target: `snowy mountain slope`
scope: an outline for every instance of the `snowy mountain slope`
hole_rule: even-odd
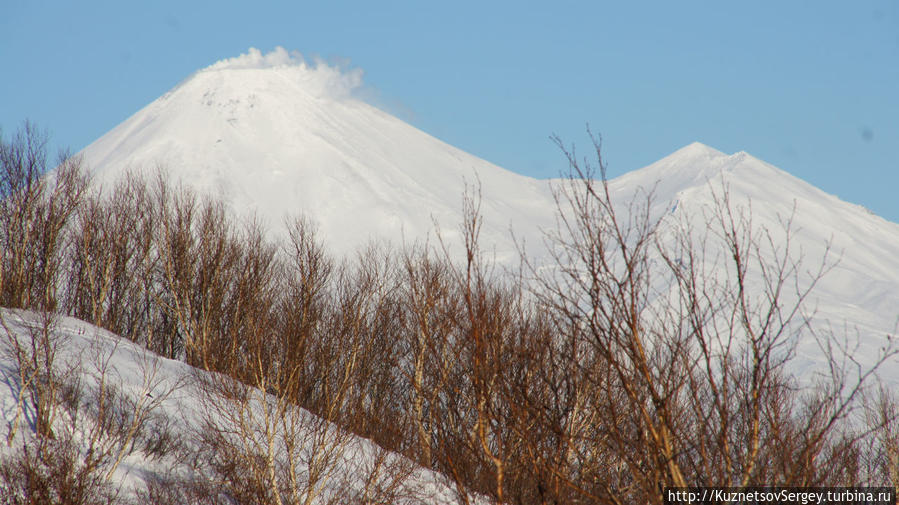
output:
[[[517,251],[508,231],[511,225],[517,238],[526,240],[530,255],[545,258],[541,230],[554,227],[556,208],[550,188],[561,181],[542,181],[517,175],[454,148],[353,97],[361,76],[322,64],[310,65],[280,48],[264,56],[256,50],[201,70],[86,148],[82,154],[101,182],[111,182],[128,168],[146,171],[160,165],[185,184],[225,199],[238,213],[255,212],[277,231],[285,214],[305,213],[318,223],[327,248],[345,254],[371,238],[408,242],[432,234],[435,220],[448,242],[458,244],[463,191],[477,179],[482,185],[484,225],[481,244],[502,263],[514,264]],[[895,333],[899,308],[899,226],[843,201],[743,152],[728,155],[696,142],[651,165],[610,181],[615,200],[625,203],[640,189],[654,191],[652,214],[672,224],[683,218],[704,232],[703,213],[714,207],[714,194],[728,187],[732,203],[751,206],[753,226],[772,231],[779,241],[784,221],[792,215],[792,250],[810,270],[826,259],[838,261],[819,284],[810,307],[815,309],[816,331],[859,336],[858,356],[873,358],[887,333]],[[820,361],[820,351],[811,339],[800,349],[803,370]],[[883,372],[899,379],[899,363],[890,363]]]
[[[761,232],[770,232],[776,246],[782,250],[787,245],[785,227],[788,221],[792,235],[789,246],[792,258],[801,262],[800,276],[804,287],[823,264],[828,267],[806,303],[815,333],[848,336],[847,349],[866,366],[870,366],[889,333],[895,335],[899,321],[899,225],[880,218],[861,206],[850,204],[744,152],[728,155],[702,144],[694,143],[645,168],[626,174],[610,182],[614,196],[623,203],[629,201],[638,187],[653,191],[652,216],[663,219],[663,227],[690,223],[696,236],[707,233],[708,220],[714,213],[716,198],[720,200],[727,191],[732,208],[746,211],[760,240],[767,240]],[[821,350],[810,334],[799,342],[797,365],[803,375],[821,365]],[[881,368],[881,376],[899,384],[899,360],[893,359]]]
[[[90,437],[95,429],[95,397],[102,371],[107,390],[120,390],[131,406],[160,400],[152,408],[150,419],[167,419],[168,429],[184,441],[196,443],[197,435],[210,420],[210,411],[203,407],[207,401],[198,388],[204,379],[215,375],[195,369],[182,362],[162,358],[121,337],[77,319],[61,317],[51,325],[50,338],[58,347],[54,362],[60,380],[67,385],[80,381],[86,393],[82,410],[90,412],[78,418],[75,440],[85,459]],[[416,466],[404,458],[381,450],[368,440],[342,433],[332,425],[324,424],[306,411],[296,408],[302,422],[299,429],[315,433],[303,439],[308,446],[297,451],[303,454],[318,452],[324,455],[314,460],[324,478],[313,489],[318,496],[309,503],[333,503],[334,493],[346,493],[349,488],[364,486],[378,463],[386,470],[392,462],[399,462],[408,472],[401,475],[395,494],[409,499],[399,499],[397,503],[423,503],[446,504],[456,503],[456,493],[443,476]],[[8,429],[13,426],[20,394],[19,365],[10,352],[11,337],[27,348],[36,328],[40,334],[43,320],[34,313],[2,309],[0,316],[0,425]],[[126,501],[145,488],[146,482],[168,474],[187,476],[197,470],[174,454],[162,456],[144,451],[143,442],[137,440],[129,446],[128,453],[113,473],[112,482]],[[34,411],[27,398],[12,444],[6,444],[8,430],[2,430],[4,443],[0,444],[0,455],[21,453],[24,444],[33,444]],[[263,411],[261,401],[272,401],[253,389],[256,398],[250,410],[243,413],[245,422],[258,423],[268,411]],[[60,409],[55,426],[56,438],[64,438],[70,418],[68,410]],[[150,428],[150,420],[140,426],[151,439],[161,435]],[[101,444],[106,443],[112,423],[103,428],[98,436]],[[311,471],[300,463],[296,471],[304,473]],[[222,417],[220,411],[212,411],[213,417]]]
[[[286,213],[306,213],[321,225],[324,241],[338,251],[348,252],[371,237],[399,242],[403,236],[411,239],[427,235],[436,219],[444,233],[452,237],[458,228],[465,185],[481,184],[485,196],[482,209],[488,219],[484,233],[485,241],[495,245],[500,256],[508,257],[516,250],[508,235],[509,225],[528,230],[551,223],[552,206],[544,183],[512,173],[454,148],[349,95],[334,70],[322,64],[314,68],[286,57],[275,63],[253,53],[215,64],[198,72],[86,148],[82,154],[101,180],[111,180],[128,165],[145,171],[159,165],[197,189],[223,197],[237,212],[253,211],[277,229]]]
[[[735,206],[750,208],[755,227],[776,230],[783,228],[782,223],[792,216],[792,226],[797,238],[796,248],[802,248],[806,263],[813,265],[821,261],[825,248],[829,246],[833,260],[838,260],[838,267],[833,276],[840,277],[840,288],[827,293],[835,296],[843,292],[858,305],[865,306],[884,315],[898,306],[891,302],[891,296],[898,296],[899,278],[899,225],[880,218],[861,206],[850,204],[744,152],[728,155],[698,143],[694,143],[647,167],[624,175],[612,181],[611,185],[623,201],[630,198],[635,188],[645,188],[654,190],[653,215],[678,214],[700,217],[703,208],[710,209],[714,204],[714,194],[721,196],[726,187]]]

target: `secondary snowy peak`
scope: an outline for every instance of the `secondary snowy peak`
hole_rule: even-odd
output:
[[[899,232],[899,226],[876,216],[863,207],[846,202],[817,188],[813,185],[743,151],[727,154],[700,143],[695,142],[648,166],[623,175],[610,182],[620,192],[622,197],[629,197],[636,188],[653,192],[653,201],[664,208],[674,202],[685,203],[707,204],[727,190],[732,200],[741,204],[753,204],[757,212],[769,214],[774,221],[791,213],[795,209],[816,221],[827,217],[834,224],[853,218],[875,221],[893,233]],[[837,228],[836,233],[848,232],[856,227]]]
[[[728,155],[699,143],[693,143],[648,166],[614,179],[611,184],[622,198],[629,198],[636,189],[653,190],[654,213],[657,217],[665,213],[693,215],[694,219],[700,219],[704,208],[707,214],[726,191],[733,205],[751,208],[755,225],[770,228],[780,228],[786,220],[793,219],[793,230],[803,236],[807,249],[829,243],[838,254],[843,254],[843,263],[855,263],[858,271],[899,281],[899,270],[867,255],[874,248],[884,258],[894,257],[899,244],[899,225],[880,218],[863,207],[843,201],[792,175],[743,151]],[[866,251],[858,250],[857,244],[866,244]]]
[[[781,170],[742,151],[730,155],[698,142],[695,142],[646,167],[623,175],[615,180],[616,186],[629,187],[642,187],[646,189],[654,189],[656,200],[669,200],[694,188],[704,188],[724,178],[728,181],[737,180],[758,185],[766,185],[776,180],[793,184],[807,184]]]
[[[882,336],[896,332],[899,301],[899,225],[882,219],[860,206],[845,202],[778,168],[743,152],[728,155],[699,143],[694,143],[646,167],[609,181],[615,195],[622,204],[629,202],[637,191],[652,191],[651,215],[676,228],[686,223],[700,238],[706,229],[716,229],[715,212],[726,193],[730,208],[749,219],[757,241],[763,246],[769,237],[774,241],[772,254],[784,254],[788,241],[792,259],[802,263],[801,275],[809,275],[823,264],[833,268],[818,282],[810,304],[817,310],[809,316],[816,331],[824,333],[831,331],[847,333],[851,343],[856,332],[859,338],[858,356],[869,357],[876,355]],[[812,339],[799,346],[800,359],[808,363],[818,363],[820,351]],[[893,371],[885,372],[893,380],[899,380],[899,362],[892,361]]]
[[[694,142],[679,149],[659,161],[667,161],[670,163],[681,162],[679,163],[704,164],[710,161],[730,156],[712,147],[700,142]]]

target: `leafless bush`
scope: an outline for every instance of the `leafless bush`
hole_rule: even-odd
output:
[[[294,400],[298,404],[311,409],[320,401],[320,379],[328,371],[320,360],[324,328],[328,312],[331,308],[331,280],[334,273],[334,265],[315,235],[314,225],[306,219],[300,218],[289,223],[289,241],[284,247],[284,289],[277,312],[278,316],[278,329],[272,336],[273,351],[280,359],[275,371],[296,366],[300,377]],[[275,377],[284,377],[279,372]]]
[[[138,357],[141,382],[136,390],[126,393],[121,390],[122,378],[111,365],[111,359],[116,354],[117,345],[106,351],[96,344],[89,349],[90,355],[85,361],[92,364],[88,381],[82,372],[71,386],[76,393],[67,412],[71,419],[68,424],[79,430],[78,437],[89,442],[86,453],[93,455],[103,455],[108,462],[103,467],[105,478],[110,480],[125,457],[140,449],[148,456],[152,449],[156,458],[167,455],[165,442],[150,441],[145,431],[153,418],[157,427],[166,425],[165,415],[160,408],[167,399],[184,384],[180,378],[161,377],[159,359],[147,352]]]
[[[97,191],[84,201],[78,209],[72,231],[72,246],[68,277],[66,306],[69,314],[151,347],[152,343],[153,315],[151,300],[155,289],[154,269],[156,258],[153,239],[157,214],[156,203],[145,181],[136,176],[128,175],[107,194]]]
[[[292,389],[297,387],[298,375],[293,371],[286,372],[291,378],[280,382],[270,381],[257,359],[254,380],[260,389],[250,387],[223,374],[198,374],[196,378],[201,402],[203,424],[193,433],[197,448],[192,465],[196,470],[195,477],[186,483],[187,488],[197,490],[206,489],[213,502],[224,501],[243,504],[266,503],[289,504],[316,503],[326,493],[326,487],[339,469],[352,436],[321,417],[313,416],[292,403]]]
[[[461,309],[453,286],[448,265],[434,258],[426,246],[406,251],[403,259],[398,303],[408,313],[403,319],[405,326],[400,336],[400,354],[396,364],[407,384],[403,389],[407,396],[403,403],[409,406],[410,425],[414,431],[407,436],[416,440],[413,451],[414,457],[429,469],[434,463],[435,428],[434,421],[437,398],[444,389],[445,376],[455,356],[451,347],[454,315]]]
[[[869,431],[862,440],[858,463],[866,485],[887,485],[899,489],[899,405],[895,393],[882,386],[880,389],[866,398],[865,413],[865,424]]]
[[[158,377],[158,361],[146,353],[139,365],[143,377],[138,389],[128,394],[121,391],[122,380],[110,364],[117,349],[103,350],[101,340],[84,350],[80,360],[61,359],[65,351],[72,352],[69,342],[54,325],[48,325],[40,314],[18,313],[15,319],[4,313],[3,329],[6,334],[5,346],[30,358],[12,362],[20,380],[17,412],[6,439],[13,452],[4,456],[0,462],[1,497],[4,503],[39,503],[84,504],[117,502],[121,484],[113,477],[125,457],[142,448],[149,454],[143,431],[149,419],[160,416],[159,407],[180,385],[179,381]],[[39,361],[33,361],[27,351],[42,349],[43,344],[52,352],[41,352]],[[19,431],[18,421],[22,417],[30,420],[25,430]],[[156,457],[164,456],[165,447],[157,447]]]
[[[48,504],[69,505],[110,505],[117,503],[118,493],[114,486],[103,478],[103,476],[85,465],[79,445],[70,439],[57,440],[43,439],[37,442],[37,446],[26,444],[16,457],[5,457],[0,463],[0,503],[11,505],[44,505]]]
[[[87,186],[87,179],[82,170],[80,158],[61,153],[54,177],[44,177],[48,173],[46,149],[47,135],[26,122],[24,128],[10,140],[0,137],[0,306],[49,311],[56,310],[58,281],[62,272],[65,244],[65,227],[83,196]]]
[[[14,313],[7,311],[0,311],[0,331],[2,331],[2,351],[12,364],[16,374],[18,388],[15,413],[7,434],[7,445],[11,445],[19,429],[20,422],[23,418],[30,418],[31,428],[41,437],[52,438],[61,390],[65,373],[54,367],[61,348],[66,340],[56,332],[57,317],[53,313],[47,312],[40,313],[29,319],[27,313]]]

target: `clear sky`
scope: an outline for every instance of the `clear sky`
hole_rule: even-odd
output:
[[[644,166],[696,140],[726,152],[746,151],[851,202],[862,204],[884,217],[899,223],[899,0],[829,1],[489,2],[335,1],[297,2],[0,0],[0,127],[9,135],[27,118],[50,131],[56,144],[79,150],[198,69],[256,47],[266,53],[277,46],[363,70],[368,100],[444,141],[514,171],[538,177],[553,177],[564,167],[563,158],[547,137],[554,132],[586,149],[585,123],[602,134],[611,176]]]

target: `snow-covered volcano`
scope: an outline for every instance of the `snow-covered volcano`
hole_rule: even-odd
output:
[[[86,161],[100,181],[110,181],[128,169],[151,171],[160,166],[189,186],[224,199],[237,213],[254,212],[277,231],[285,215],[304,213],[318,223],[323,241],[332,251],[345,253],[373,238],[398,242],[424,238],[438,222],[444,239],[457,243],[462,214],[462,196],[467,186],[481,185],[484,225],[481,244],[501,261],[514,261],[517,249],[509,228],[539,256],[543,229],[554,227],[556,210],[551,187],[559,181],[544,181],[518,175],[455,148],[354,97],[352,91],[359,83],[359,74],[342,72],[324,64],[310,65],[279,50],[264,56],[254,49],[248,54],[202,69],[83,150]],[[860,333],[860,355],[874,355],[885,333],[894,333],[899,312],[899,226],[825,193],[779,169],[742,152],[730,156],[696,142],[647,167],[616,178],[610,183],[615,199],[626,202],[640,189],[654,191],[653,214],[659,217],[685,215],[696,222],[714,204],[713,193],[727,185],[733,203],[752,206],[753,224],[761,229],[782,230],[784,221],[792,214],[793,251],[801,253],[809,269],[821,261],[827,249],[838,262],[818,286],[816,321],[832,325],[838,332]],[[891,375],[899,376],[899,365],[892,363]],[[814,345],[805,348],[811,357]]]
[[[507,171],[442,142],[349,94],[358,79],[323,64],[313,67],[280,52],[264,56],[255,51],[236,59],[223,61],[199,71],[86,148],[83,154],[95,173],[104,181],[130,167],[141,171],[161,167],[198,190],[223,198],[237,213],[252,211],[277,230],[286,214],[306,214],[319,224],[324,241],[334,250],[346,252],[372,238],[398,241],[424,237],[438,222],[444,235],[451,239],[459,227],[464,187],[481,185],[484,197],[482,211],[488,219],[482,237],[497,250],[498,257],[511,255],[516,249],[508,234],[510,225],[522,230],[552,224],[552,201],[545,183]]]

